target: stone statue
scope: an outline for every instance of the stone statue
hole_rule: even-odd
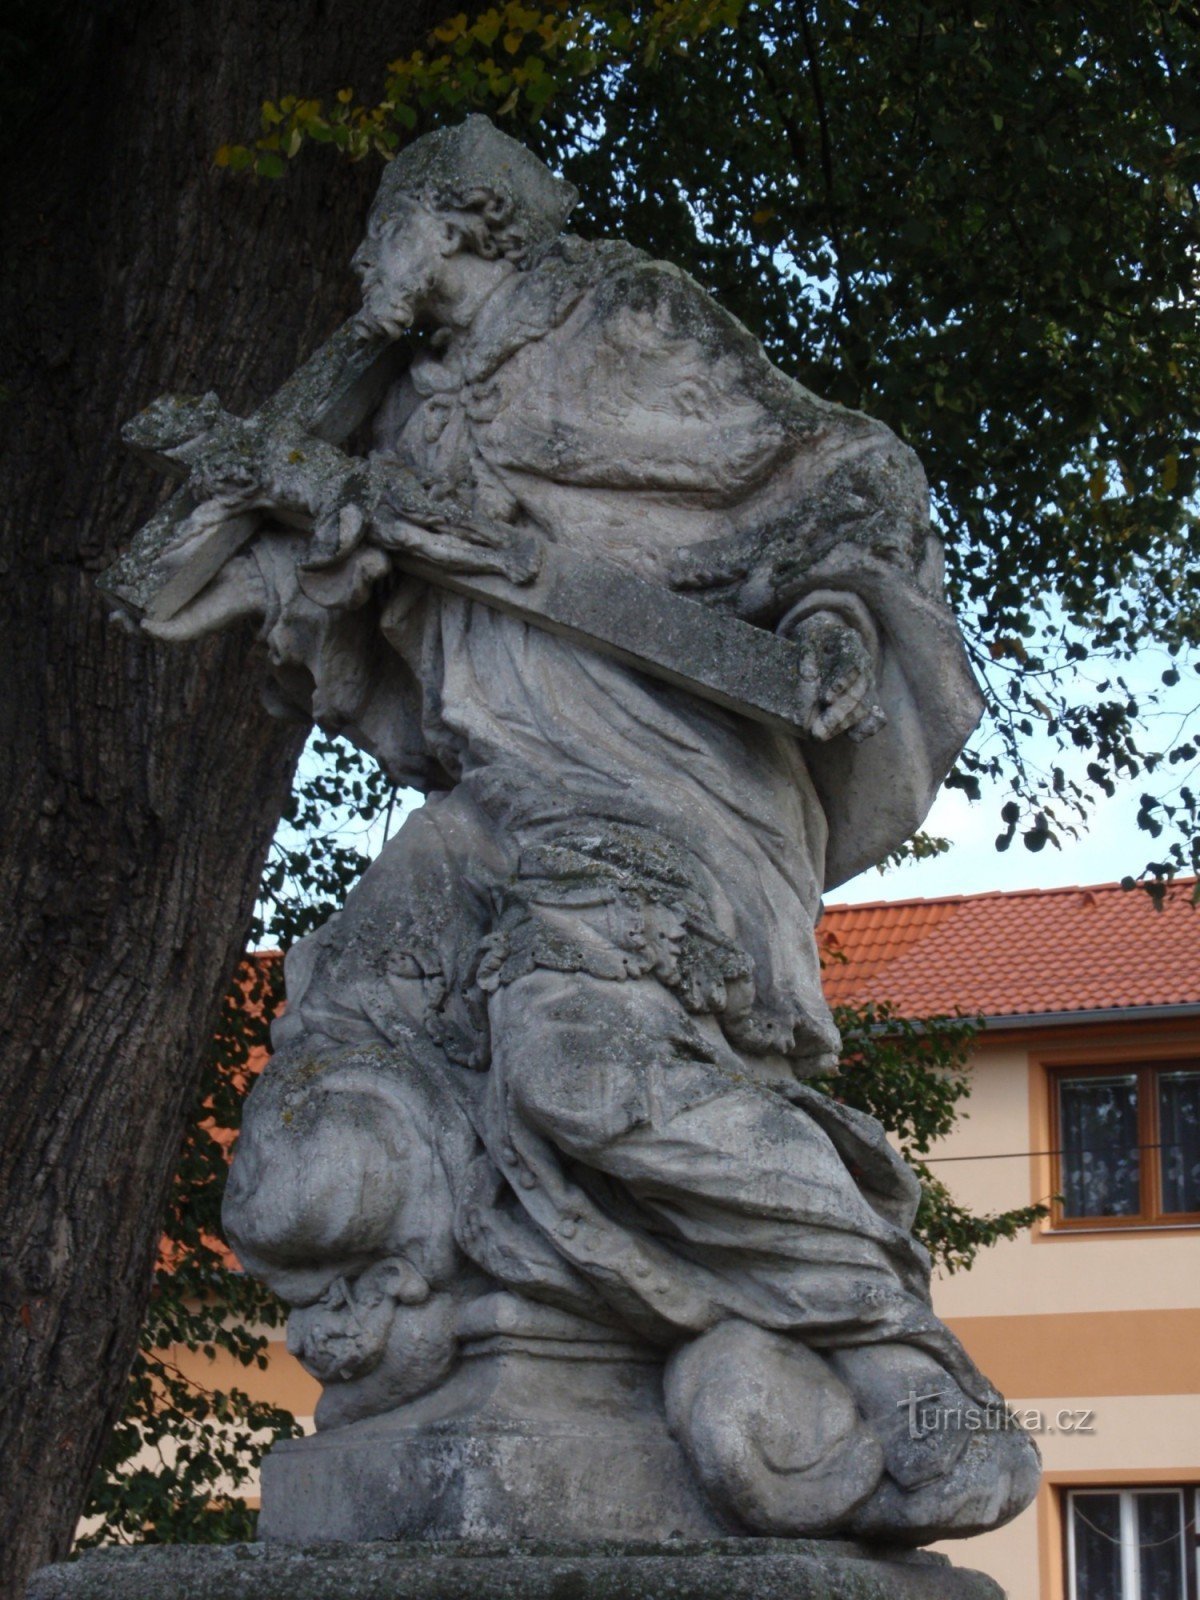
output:
[[[288,1344],[325,1386],[314,1438],[276,1450],[265,1477],[264,1520],[279,1538],[490,1533],[836,1535],[911,1544],[993,1528],[1027,1505],[1038,1481],[1036,1450],[929,1304],[929,1258],[911,1234],[918,1185],[877,1124],[807,1084],[835,1062],[839,1039],[822,995],[814,932],[822,891],[883,856],[912,832],[978,716],[979,698],[947,607],[920,465],[882,424],[817,399],[773,368],[752,336],[683,273],[624,244],[563,233],[575,192],[481,117],[413,143],[387,167],[355,265],[364,289],[361,318],[255,420],[228,419],[214,399],[159,402],[130,429],[150,459],[191,474],[183,498],[108,584],[154,635],[182,642],[250,616],[259,621],[274,708],[346,734],[427,796],[330,922],[290,952],[273,1058],[250,1097],[224,1209],[241,1260],[292,1304]]]

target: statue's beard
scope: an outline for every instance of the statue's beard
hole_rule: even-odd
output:
[[[371,286],[364,297],[364,306],[359,318],[360,324],[369,332],[381,332],[392,338],[398,338],[408,331],[423,313],[428,310],[436,287],[436,274],[432,265],[416,278],[402,285],[393,283],[377,283]]]

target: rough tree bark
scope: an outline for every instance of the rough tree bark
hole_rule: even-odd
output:
[[[207,1034],[239,951],[266,848],[286,794],[303,732],[272,723],[260,709],[244,639],[172,654],[110,626],[92,581],[151,508],[162,486],[118,447],[118,425],[161,391],[215,388],[231,409],[250,408],[267,394],[352,306],[355,288],[346,269],[377,173],[329,159],[307,161],[282,184],[228,180],[211,167],[216,145],[253,129],[259,100],[288,91],[370,87],[381,67],[455,6],[436,0],[390,0],[366,6],[317,0],[111,0],[103,6],[76,0],[61,6],[46,107],[0,172],[0,572],[0,724],[4,737],[0,803],[0,1596],[20,1596],[29,1569],[66,1553],[89,1479],[119,1404],[145,1306],[162,1209]]]

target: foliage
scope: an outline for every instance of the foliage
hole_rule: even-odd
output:
[[[378,825],[385,840],[391,834],[397,813],[398,792],[375,761],[369,760],[345,741],[316,734],[310,741],[266,865],[260,891],[260,908],[249,938],[252,948],[270,944],[284,951],[326,921],[338,909],[370,860],[368,830]]]
[[[450,18],[417,53],[389,64],[382,99],[361,104],[347,88],[331,110],[300,96],[266,104],[257,146],[223,146],[218,162],[274,175],[312,139],[361,158],[477,107],[492,114],[557,163],[585,195],[582,230],[617,234],[682,264],[761,337],[777,363],[821,394],[880,416],[917,450],[930,476],[936,517],[946,539],[950,582],[990,704],[989,735],[972,746],[949,781],[974,795],[985,777],[1011,784],[996,844],[1040,849],[1077,829],[1122,779],[1145,784],[1138,822],[1157,844],[1144,876],[1200,867],[1195,740],[1181,727],[1197,696],[1186,658],[1200,640],[1199,527],[1195,503],[1200,457],[1200,320],[1196,315],[1200,228],[1200,12],[1179,0],[916,0],[902,7],[866,0],[564,0],[510,1]],[[1148,683],[1142,654],[1159,655]]]
[[[924,1160],[935,1141],[946,1136],[962,1113],[960,1103],[970,1095],[968,1055],[982,1023],[967,1017],[936,1017],[916,1022],[903,1017],[887,1004],[834,1010],[843,1041],[839,1072],[814,1083],[844,1104],[875,1116],[896,1139],[899,1151],[921,1181],[922,1197],[914,1228],[936,1263],[950,1273],[969,1268],[981,1248],[1015,1236],[1049,1213],[1046,1206],[1034,1205],[978,1217],[962,1206]]]
[[[259,1330],[282,1326],[287,1311],[272,1294],[242,1273],[232,1270],[220,1238],[220,1214],[228,1147],[237,1128],[253,1055],[266,1047],[266,1028],[281,996],[280,961],[244,963],[237,986],[225,1002],[196,1111],[189,1123],[174,1184],[149,1309],[121,1416],[91,1487],[84,1516],[99,1523],[80,1542],[220,1542],[252,1538],[255,1518],[236,1491],[254,1476],[262,1456],[275,1439],[300,1432],[287,1411],[251,1398],[242,1388],[206,1389],[185,1374],[172,1355],[175,1349],[229,1360],[247,1369],[266,1369],[268,1336]]]
[[[628,7],[603,0],[556,0],[532,6],[509,0],[469,16],[464,11],[433,29],[427,47],[388,64],[383,98],[373,106],[358,103],[352,89],[342,89],[328,108],[321,100],[290,95],[261,106],[261,134],[253,146],[226,144],[216,152],[216,165],[268,177],[282,176],[285,158],[294,158],[307,140],[329,144],[356,161],[374,151],[387,159],[404,139],[447,114],[478,106],[501,118],[515,114],[534,121],[562,88],[633,60],[652,65],[664,50],[683,49],[713,26],[736,24],[745,0],[656,0],[649,6]]]

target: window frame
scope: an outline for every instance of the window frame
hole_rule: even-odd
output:
[[[1133,1230],[1200,1227],[1200,1210],[1185,1212],[1164,1212],[1161,1208],[1162,1182],[1161,1137],[1157,1080],[1161,1073],[1200,1071],[1200,1058],[1189,1056],[1151,1059],[1115,1059],[1045,1065],[1049,1094],[1049,1120],[1052,1188],[1050,1227],[1057,1233]],[[1108,1215],[1066,1216],[1063,1207],[1065,1150],[1062,1142],[1061,1081],[1089,1077],[1110,1078],[1136,1076],[1139,1161],[1139,1210],[1127,1216]]]
[[[1139,1494],[1176,1492],[1181,1498],[1184,1590],[1186,1600],[1200,1600],[1200,1486],[1195,1483],[1162,1482],[1116,1482],[1062,1486],[1063,1574],[1065,1600],[1087,1600],[1077,1594],[1075,1564],[1075,1523],[1073,1505],[1075,1498],[1103,1495],[1119,1495],[1122,1536],[1122,1586],[1127,1588],[1127,1580],[1137,1547],[1135,1542],[1126,1543],[1125,1533],[1132,1520],[1132,1501]],[[1140,1579],[1135,1584],[1140,1590]]]

